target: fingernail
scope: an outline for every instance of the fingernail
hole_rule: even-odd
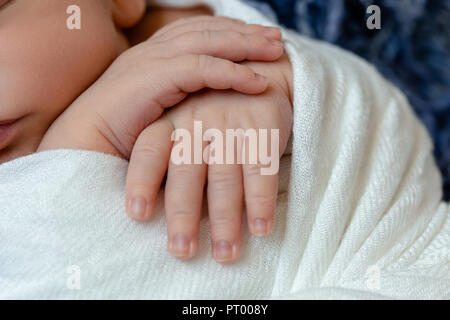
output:
[[[172,250],[171,250],[173,255],[179,258],[185,258],[190,256],[191,247],[191,243],[188,238],[188,237],[182,234],[178,234],[173,238],[172,243]]]
[[[229,241],[221,240],[220,241],[216,241],[214,245],[214,258],[219,262],[225,262],[233,259],[233,248]]]
[[[266,220],[264,219],[258,218],[254,220],[253,225],[253,234],[256,236],[263,236],[267,235],[268,231],[268,225]]]
[[[141,197],[137,197],[132,200],[130,204],[129,212],[132,217],[137,219],[141,219],[145,218],[146,212],[147,203],[145,199]]]
[[[269,40],[270,43],[274,46],[278,47],[282,47],[283,45],[283,43],[281,41],[277,40]]]

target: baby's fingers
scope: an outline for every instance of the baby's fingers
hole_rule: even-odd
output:
[[[174,84],[176,89],[186,93],[190,93],[198,91],[204,88],[219,89],[233,89],[242,93],[249,94],[258,94],[263,92],[267,89],[268,83],[267,78],[254,72],[251,68],[226,60],[205,55],[188,55],[180,57],[173,58],[172,63],[166,63],[169,67],[166,71],[168,74],[168,79]],[[162,101],[166,98],[173,98],[176,92],[165,92],[162,90],[158,101]],[[176,100],[162,102],[163,106],[171,106],[181,101],[183,97],[175,96]],[[166,88],[173,88],[174,86],[167,85]]]
[[[180,259],[188,259],[193,257],[197,251],[198,243],[199,226],[202,212],[202,202],[207,170],[205,164],[174,164],[171,160],[169,167],[165,191],[165,202],[168,236],[168,250],[174,256]]]
[[[132,152],[127,176],[126,189],[126,209],[129,216],[134,220],[143,221],[150,217],[155,206],[157,197],[168,166],[172,145],[171,136],[173,129],[172,125],[165,118],[161,118],[143,131],[138,138]]]
[[[243,171],[245,195],[245,199],[247,218],[249,230],[253,235],[260,236],[268,235],[272,231],[274,224],[274,218],[278,188],[278,175],[262,175],[260,165],[255,165],[245,164],[243,167]]]
[[[231,30],[246,34],[258,34],[274,40],[281,40],[281,29],[274,27],[269,27],[253,24],[247,24],[242,21],[225,17],[215,16],[202,16],[194,18],[181,19],[164,28],[159,30],[151,39],[166,40],[172,39],[175,37],[188,32],[209,30],[213,31],[226,30]]]
[[[243,25],[245,22],[241,20],[231,18],[222,16],[200,15],[202,16],[197,16],[185,18],[182,18],[168,24],[154,33],[151,38],[153,39],[157,38],[158,39],[167,39],[171,36],[179,34],[181,32],[175,32],[175,30],[183,29],[187,31],[187,26],[190,26],[194,24],[200,23],[204,25],[204,22],[208,21],[221,22],[228,20],[230,23]]]
[[[258,61],[274,61],[280,58],[284,51],[282,42],[278,40],[272,40],[262,35],[256,34],[247,34],[231,30],[220,30],[216,31],[206,30],[190,32],[178,36],[168,41],[163,42],[158,45],[155,53],[159,56],[164,58],[177,56],[185,54],[203,54],[233,61],[241,61],[245,60]]]
[[[214,164],[209,166],[208,171],[208,185],[207,189],[208,203],[208,208],[211,226],[212,248],[213,258],[220,263],[230,263],[236,260],[240,254],[241,240],[241,225],[243,202],[242,169],[240,165],[227,165],[223,164],[219,165]]]

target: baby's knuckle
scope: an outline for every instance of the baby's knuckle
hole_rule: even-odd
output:
[[[219,173],[217,172],[213,174],[211,174],[208,178],[208,184],[211,189],[216,192],[221,192],[229,190],[235,190],[236,188],[240,183],[234,176],[229,174],[229,172],[223,172]]]
[[[202,20],[196,23],[198,27],[199,30],[205,30],[209,28],[210,28],[210,21]]]
[[[245,166],[244,175],[244,177],[249,177],[260,176],[261,174],[262,165],[259,163],[255,164],[249,164]]]
[[[212,31],[208,29],[206,29],[201,31],[201,39],[203,43],[209,43],[214,40],[213,37]]]
[[[169,216],[170,214],[170,219],[184,219],[187,217],[191,216],[191,214],[189,211],[182,207],[177,207],[169,210],[168,211]]]
[[[251,40],[256,47],[266,47],[269,42],[270,41],[266,38],[262,36],[256,35],[251,35]]]
[[[149,193],[150,195],[153,190],[158,190],[161,186],[161,184],[157,182],[153,181],[144,180],[140,177],[134,177],[129,180],[130,189],[143,191],[142,190],[148,191],[148,195]]]
[[[160,157],[162,146],[159,145],[154,143],[144,143],[137,146],[135,152],[146,158],[155,158]]]
[[[187,54],[176,58],[178,61],[178,65],[187,69],[187,72],[197,73],[201,68],[202,61],[201,55],[195,54]]]
[[[191,31],[184,34],[181,34],[177,36],[176,40],[177,44],[181,47],[186,46],[190,46],[194,45],[198,46],[198,45],[203,43],[203,31]]]
[[[176,184],[179,185],[190,184],[192,180],[192,172],[193,174],[192,168],[193,170],[192,165],[182,164],[173,164],[168,171],[167,176],[168,174],[168,179],[170,179],[176,181]]]
[[[206,71],[210,70],[210,69],[212,62],[212,57],[205,55],[201,54],[203,55],[198,55],[197,60],[197,67],[199,70]]]
[[[229,210],[228,208],[222,208],[224,209],[219,208],[215,208],[214,211],[214,217],[211,222],[215,227],[220,227],[232,225],[239,225],[240,223],[240,216],[230,215]]]
[[[249,37],[241,32],[237,32],[231,32],[233,35],[235,39],[236,43],[246,44],[244,45],[248,46],[249,44]]]
[[[247,194],[246,198],[247,202],[257,203],[257,204],[262,206],[274,204],[276,200],[276,194],[265,193],[257,192],[252,192],[254,193]]]
[[[250,69],[246,67],[230,61],[226,61],[226,65],[230,72],[234,74],[238,74],[240,77],[245,78],[250,78],[251,69],[250,71]]]

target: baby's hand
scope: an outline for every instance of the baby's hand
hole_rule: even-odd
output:
[[[218,262],[227,263],[234,261],[240,253],[241,241],[241,221],[244,199],[250,232],[259,237],[270,233],[274,224],[274,216],[278,186],[278,168],[270,175],[261,175],[261,159],[258,155],[258,164],[249,164],[249,158],[245,159],[243,165],[237,163],[235,156],[232,164],[191,164],[175,164],[172,160],[180,156],[180,147],[185,141],[172,142],[171,136],[175,129],[186,129],[192,139],[188,144],[192,151],[183,150],[182,156],[190,163],[194,163],[195,134],[200,140],[207,129],[218,129],[222,134],[224,147],[223,160],[231,150],[236,155],[236,149],[230,150],[226,148],[226,129],[253,129],[258,133],[260,129],[268,129],[269,137],[266,151],[277,154],[276,164],[285,150],[290,135],[292,122],[291,83],[291,67],[287,58],[283,57],[279,62],[265,63],[250,63],[252,68],[268,76],[270,84],[266,92],[257,96],[250,96],[231,91],[218,91],[210,90],[190,96],[174,108],[168,111],[157,121],[145,129],[138,138],[131,155],[127,181],[127,210],[132,219],[145,220],[151,216],[162,183],[167,170],[167,179],[165,189],[165,204],[168,233],[168,249],[176,257],[187,260],[196,254],[204,188],[207,181],[207,195],[214,257]],[[201,121],[204,132],[194,133],[194,121]],[[279,142],[271,133],[270,129],[279,129]],[[202,151],[208,143],[203,142]],[[276,145],[276,150],[269,151]],[[218,149],[213,153],[218,156]]]
[[[148,40],[128,50],[119,57],[98,80],[75,101],[53,124],[45,136],[39,148],[39,151],[58,148],[75,148],[93,150],[117,155],[128,159],[136,139],[144,128],[161,116],[164,108],[177,104],[189,94],[206,87],[216,89],[231,89],[248,94],[259,94],[267,88],[267,79],[257,74],[248,67],[231,62],[246,60],[275,61],[283,54],[280,29],[249,25],[237,20],[221,17],[204,16],[179,20],[163,28]]]

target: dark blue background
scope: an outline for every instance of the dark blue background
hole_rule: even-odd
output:
[[[434,142],[434,154],[444,180],[444,198],[450,201],[450,0],[288,0],[245,0],[249,3],[270,16],[286,27],[298,30],[302,34],[336,44],[359,55],[375,65],[382,74],[389,79],[405,93],[417,114],[430,132]],[[366,8],[373,3],[381,8],[381,30],[372,30],[366,29]]]

